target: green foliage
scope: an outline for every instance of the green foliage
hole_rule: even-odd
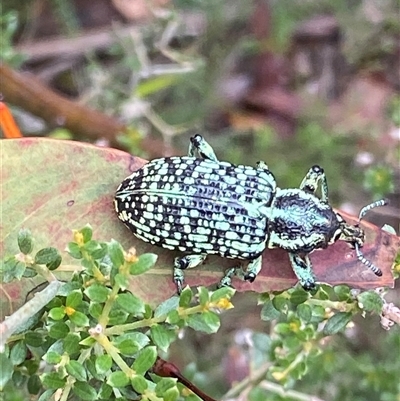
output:
[[[43,400],[51,399],[55,392],[61,392],[65,398],[88,400],[117,400],[124,399],[160,401],[195,400],[193,394],[185,398],[175,379],[158,377],[151,372],[160,352],[168,352],[170,347],[177,339],[179,331],[186,327],[208,334],[214,333],[221,327],[218,311],[231,309],[232,288],[222,288],[212,292],[203,287],[197,289],[197,293],[187,286],[180,295],[169,298],[154,309],[128,290],[128,276],[143,274],[154,265],[157,258],[152,254],[136,255],[134,248],[126,252],[117,241],[101,242],[93,239],[91,226],[74,231],[72,242],[67,245],[68,253],[80,263],[71,280],[64,284],[39,312],[37,318],[9,337],[4,352],[0,353],[0,386],[6,393],[5,401],[21,401],[29,394]],[[334,375],[332,364],[341,372],[359,367],[335,359],[335,343],[330,340],[334,336],[349,331],[358,315],[381,314],[385,303],[382,292],[374,291],[358,292],[343,286],[321,285],[313,295],[297,287],[279,293],[260,294],[261,319],[272,323],[270,332],[254,333],[252,339],[254,361],[249,361],[260,369],[252,381],[249,399],[266,399],[264,387],[269,389],[269,400],[304,399],[307,392],[315,393],[315,389],[306,387],[312,376],[323,377],[327,371]],[[7,280],[21,279],[21,272],[29,269],[39,275],[54,279],[52,269],[60,254],[53,248],[46,248],[35,252],[33,239],[29,230],[20,230],[18,242],[21,253],[13,257],[18,263],[8,263]],[[384,374],[394,375],[400,367],[394,360],[389,371],[382,367],[376,372],[368,369],[373,365],[371,360],[361,365],[360,375],[366,374],[362,389],[358,391],[360,401],[368,392],[385,394],[385,401],[396,401],[390,396],[395,392],[396,381],[393,377],[388,383],[381,379]],[[226,397],[240,394],[241,382],[227,393]],[[346,389],[338,385],[339,396],[334,400],[347,399]],[[281,396],[284,387],[288,397]],[[47,363],[44,370],[41,361]],[[324,394],[323,386],[318,392]],[[397,341],[391,337],[395,347]]]
[[[367,169],[364,174],[364,188],[370,192],[375,200],[381,199],[388,194],[394,192],[394,181],[393,172],[391,168],[385,166],[381,166],[372,166]]]
[[[0,61],[8,64],[13,67],[18,67],[25,61],[25,57],[16,51],[13,47],[13,39],[16,33],[18,26],[18,13],[15,11],[8,11],[0,14],[0,33],[1,31],[0,40]]]
[[[87,226],[74,232],[74,240],[68,244],[67,250],[82,266],[72,278],[60,288],[57,295],[42,309],[38,320],[18,335],[10,335],[4,351],[0,356],[1,375],[0,389],[24,388],[28,394],[42,394],[41,398],[48,399],[57,391],[61,391],[65,400],[72,394],[79,400],[108,400],[131,399],[176,401],[180,393],[175,380],[156,378],[151,379],[148,375],[157,359],[159,350],[166,352],[177,336],[179,330],[185,327],[191,327],[198,331],[213,333],[219,328],[219,316],[215,311],[231,308],[229,300],[234,293],[234,289],[226,288],[211,292],[200,288],[200,304],[189,287],[185,289],[180,297],[174,296],[155,309],[127,290],[129,276],[143,274],[154,265],[157,258],[154,254],[136,255],[134,248],[126,252],[117,241],[101,242],[92,239],[92,228]],[[31,269],[47,278],[60,256],[55,248],[45,248],[33,254],[33,239],[29,230],[20,230],[18,241],[21,254],[9,259],[21,260],[19,264],[7,263],[7,281],[22,278],[21,271]],[[40,360],[44,360],[48,366],[43,370],[40,366]],[[26,359],[28,351],[32,356]]]
[[[298,187],[310,167],[315,164],[322,166],[327,176],[330,190],[330,197],[334,203],[341,199],[348,199],[346,182],[357,182],[356,178],[361,173],[353,165],[356,136],[351,137],[342,135],[338,135],[328,131],[318,122],[306,123],[298,129],[297,135],[281,142],[271,128],[267,127],[262,128],[255,132],[251,141],[246,136],[246,152],[243,152],[243,144],[240,137],[227,138],[226,142],[220,141],[213,147],[222,160],[228,160],[234,163],[242,163],[253,165],[258,160],[264,160],[276,177],[279,186],[283,188],[288,187]]]
[[[400,127],[400,95],[395,95],[391,100],[388,106],[388,108],[387,112],[389,117],[396,127]]]

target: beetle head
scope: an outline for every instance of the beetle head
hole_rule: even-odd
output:
[[[346,242],[356,251],[357,259],[366,266],[370,269],[378,276],[382,276],[382,271],[371,262],[365,258],[360,249],[363,247],[365,240],[365,233],[363,229],[359,226],[362,219],[368,211],[376,207],[383,206],[389,203],[385,200],[381,200],[370,204],[361,209],[358,220],[357,224],[353,225],[346,223],[344,219],[337,213],[337,217],[340,224],[340,228],[334,236],[333,235],[332,242],[338,240],[342,240]]]

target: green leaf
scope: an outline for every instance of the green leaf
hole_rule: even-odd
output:
[[[93,240],[91,240],[84,244],[82,248],[89,253],[89,255],[93,257],[94,253],[95,255],[99,252],[100,252],[100,256],[103,252],[103,248],[101,244],[97,241]],[[106,254],[108,249],[106,244],[104,245],[106,246],[105,250]]]
[[[296,310],[299,317],[300,318],[305,322],[307,323],[311,321],[312,315],[312,311],[310,306],[306,304],[302,304],[298,305]]]
[[[339,301],[346,301],[350,299],[350,289],[348,286],[344,285],[338,285],[334,287],[334,292],[338,298]]]
[[[53,395],[55,394],[54,390],[47,390],[42,394],[41,395],[37,401],[47,401],[51,400]]]
[[[47,363],[52,364],[54,365],[59,363],[60,362],[62,357],[61,356],[58,352],[54,351],[48,351],[43,357],[43,358]]]
[[[66,306],[71,308],[76,309],[81,305],[83,298],[82,292],[80,290],[77,290],[73,291],[69,294],[68,295],[66,299]]]
[[[33,249],[33,238],[30,230],[28,229],[20,229],[18,233],[18,246],[20,250],[23,254],[27,255],[31,253]]]
[[[39,393],[42,388],[42,384],[38,375],[36,374],[30,376],[27,383],[27,387],[30,394],[35,395],[39,394]]]
[[[81,289],[81,284],[78,282],[72,281],[74,282],[68,282],[63,284],[59,289],[57,293],[58,296],[62,296],[65,297],[70,293],[75,290]],[[61,302],[57,305],[52,305],[55,306],[59,306],[62,304]]]
[[[281,316],[281,312],[275,308],[272,301],[268,300],[263,306],[261,312],[261,319],[265,321],[275,320]]]
[[[157,260],[157,255],[149,253],[141,255],[140,254],[138,261],[134,262],[135,263],[130,264],[130,268],[129,270],[131,275],[139,275],[144,273],[153,267]]]
[[[90,303],[89,310],[90,315],[94,318],[97,319],[100,317],[103,309],[103,305],[98,303]]]
[[[135,375],[131,380],[131,385],[132,387],[137,393],[142,394],[147,390],[148,386],[147,380],[144,377],[140,375]]]
[[[79,400],[89,401],[96,400],[97,398],[97,393],[95,389],[92,386],[85,382],[79,382],[79,381],[74,383],[73,388],[73,393],[77,396]]]
[[[96,357],[95,363],[95,366],[97,373],[101,375],[105,374],[111,369],[112,363],[112,359],[110,355],[106,354]]]
[[[128,340],[134,343],[137,349],[137,351],[143,348],[147,345],[149,344],[150,340],[148,336],[140,332],[136,331],[135,332],[131,332],[123,334],[119,336],[114,339],[113,343],[116,347],[120,347],[120,344]]]
[[[115,309],[112,309],[109,315],[109,325],[113,326],[114,325],[124,324],[127,320],[129,316],[129,314],[123,310],[118,308],[119,309],[113,308]]]
[[[201,306],[205,306],[210,300],[210,293],[206,287],[199,287],[198,290],[199,303]]]
[[[92,238],[92,234],[93,232],[92,227],[88,224],[80,230],[78,231],[82,234],[83,238],[83,241],[85,244],[89,242]]]
[[[61,259],[58,251],[56,248],[51,247],[47,247],[38,251],[35,256],[34,261],[37,264],[52,265]]]
[[[80,348],[79,341],[80,343],[80,335],[77,333],[68,333],[68,335],[64,338],[63,343],[64,352],[68,353],[70,356],[78,352],[79,352]]]
[[[108,251],[108,247],[106,243],[101,242],[97,242],[97,246],[90,249],[89,248],[89,252],[93,259],[98,260],[102,259],[103,258],[107,255]]]
[[[176,401],[180,395],[180,393],[177,387],[175,387],[166,391],[162,396],[164,401]]]
[[[155,391],[157,396],[161,397],[169,390],[175,388],[177,383],[177,379],[171,378],[163,378],[156,384]]]
[[[348,312],[338,312],[330,318],[328,320],[324,327],[323,331],[324,335],[332,335],[337,333],[345,328],[346,326],[350,321],[352,317],[352,313]]]
[[[119,286],[122,290],[126,290],[127,289],[129,285],[129,281],[127,276],[123,274],[117,273],[114,277],[114,279],[115,283],[119,285]]]
[[[282,334],[284,335],[289,333],[292,331],[289,323],[279,323],[275,325],[274,330],[275,333]]]
[[[27,353],[27,348],[24,342],[20,341],[19,341],[15,343],[11,349],[10,354],[10,359],[13,365],[17,365],[21,364],[25,360]]]
[[[49,312],[49,317],[54,320],[59,320],[63,319],[66,313],[65,311],[65,307],[63,305],[62,307],[58,307],[52,308]]]
[[[64,353],[63,344],[62,340],[58,340],[54,342],[52,342],[52,343],[48,349],[47,352],[55,352],[61,355]]]
[[[145,306],[143,302],[137,297],[135,296],[131,293],[127,292],[128,293],[123,293],[118,295],[116,299],[116,303],[123,309],[127,312],[134,315],[135,316],[142,314],[145,312]]]
[[[66,377],[62,378],[59,374],[58,372],[49,372],[51,373],[46,373],[41,375],[41,380],[46,389],[55,389],[62,388],[65,386],[66,382]]]
[[[108,251],[111,261],[115,268],[119,269],[125,262],[124,257],[123,250],[121,246],[118,242],[113,239],[108,243]]]
[[[16,279],[20,280],[24,275],[27,269],[25,264],[19,261],[13,256],[6,259],[3,265],[0,265],[0,281],[4,283],[8,283]]]
[[[26,333],[24,338],[26,344],[31,346],[34,347],[40,347],[45,341],[44,337],[41,333],[30,331]]]
[[[62,258],[61,255],[58,255],[53,261],[47,264],[46,265],[49,270],[52,271],[56,269],[60,266],[62,262]]]
[[[129,384],[129,379],[125,373],[121,371],[115,371],[117,372],[112,372],[109,376],[106,383],[112,387],[124,387]]]
[[[111,290],[103,285],[96,283],[94,283],[85,289],[84,294],[93,302],[102,303],[106,302],[106,301]]]
[[[174,325],[178,325],[180,321],[181,321],[185,320],[182,318],[177,310],[172,310],[174,311],[169,312],[166,319],[166,323],[167,323]]]
[[[82,253],[80,248],[78,244],[74,242],[69,242],[66,249],[70,256],[76,259],[82,259]]]
[[[79,381],[85,381],[87,380],[87,376],[86,371],[83,365],[79,362],[75,360],[70,360],[68,364],[66,364],[66,370],[70,375],[74,377]]]
[[[193,293],[191,289],[187,286],[188,287],[184,288],[179,297],[179,306],[183,308],[185,308],[189,307],[193,296]]]
[[[170,312],[174,310],[177,310],[179,306],[179,302],[180,298],[178,296],[174,295],[174,296],[168,299],[163,302],[155,309],[154,313],[154,317],[158,317],[166,315]]]
[[[157,356],[157,351],[156,347],[152,346],[149,346],[144,348],[139,352],[135,361],[133,364],[132,368],[136,371],[136,373],[140,375],[144,375],[154,364],[156,360]]]
[[[289,300],[283,295],[278,295],[272,299],[272,303],[275,309],[281,312],[282,313],[286,313],[286,312],[288,308],[288,304]]]
[[[0,353],[0,391],[2,391],[7,383],[11,378],[13,373],[13,367],[12,363],[5,353]]]
[[[96,340],[92,337],[89,336],[80,341],[79,344],[88,347],[92,347],[96,342]]]
[[[107,400],[111,399],[111,395],[113,391],[112,387],[105,383],[102,383],[98,394],[98,398],[102,400]]]
[[[290,302],[295,305],[299,305],[305,302],[309,297],[310,296],[309,293],[302,289],[298,289],[300,290],[294,290],[290,295]]]
[[[49,332],[49,336],[52,338],[57,339],[61,339],[65,337],[69,332],[69,328],[66,323],[62,322],[57,322],[50,326]]]
[[[230,287],[223,287],[218,289],[211,294],[210,301],[214,303],[215,303],[224,298],[231,299],[232,297],[235,293],[235,289],[234,289]]]
[[[174,74],[170,74],[168,75],[162,75],[150,78],[139,83],[135,90],[135,95],[138,97],[143,98],[148,96],[159,92],[164,89],[169,87],[177,81],[177,76]]]
[[[138,351],[139,350],[139,346],[134,340],[127,338],[121,341],[119,340],[114,343],[116,347],[122,355],[129,357],[133,357]]]
[[[317,323],[321,322],[325,320],[325,308],[321,305],[314,305],[312,309],[312,318],[311,322],[316,323]]]
[[[219,329],[220,325],[220,321],[219,317],[215,313],[210,311],[206,311],[201,314],[192,315],[188,316],[187,320],[187,324],[192,328],[197,331],[201,331],[209,334],[214,333]]]
[[[154,343],[162,350],[166,352],[168,350],[169,346],[171,343],[176,337],[176,336],[175,332],[171,329],[169,329],[161,325],[156,324],[156,325],[151,326],[150,331],[151,338],[152,338]]]
[[[30,376],[38,372],[40,365],[40,361],[36,359],[25,360],[24,366],[26,369],[27,374]]]
[[[74,313],[69,316],[70,320],[75,324],[78,326],[82,327],[86,327],[89,326],[90,323],[88,318],[84,313],[77,311],[74,312]]]
[[[367,291],[360,293],[357,297],[357,298],[360,308],[361,308],[369,312],[373,312],[378,314],[382,313],[383,301],[379,294],[373,291]]]

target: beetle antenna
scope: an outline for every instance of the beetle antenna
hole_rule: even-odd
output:
[[[380,277],[382,276],[382,272],[381,269],[376,266],[371,262],[367,259],[365,258],[360,249],[358,243],[356,243],[354,244],[357,257],[357,259],[371,270],[376,275]]]
[[[382,276],[382,272],[381,269],[380,269],[367,259],[365,258],[360,249],[359,243],[355,242],[354,245],[357,257],[357,259],[371,270],[374,274],[378,276]],[[361,221],[366,214],[367,212],[376,207],[379,207],[384,206],[388,204],[388,200],[384,199],[377,201],[370,204],[364,207],[360,210],[358,222],[356,225],[358,227]]]
[[[366,214],[367,212],[376,207],[379,207],[387,205],[389,203],[388,200],[384,199],[381,200],[377,201],[376,201],[364,207],[360,210],[358,224],[360,223],[360,222]]]

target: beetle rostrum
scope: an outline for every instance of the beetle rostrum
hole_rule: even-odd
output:
[[[327,181],[323,169],[318,166],[311,167],[298,188],[282,189],[277,187],[275,177],[264,162],[258,162],[256,167],[237,165],[218,160],[211,146],[199,135],[195,135],[190,142],[188,156],[159,158],[151,161],[125,179],[117,189],[114,201],[116,211],[119,218],[137,238],[161,247],[182,252],[184,256],[174,259],[174,280],[180,293],[184,280],[183,270],[200,265],[208,255],[215,254],[224,257],[249,261],[246,269],[241,266],[228,269],[220,282],[220,286],[231,285],[231,276],[236,275],[252,282],[262,268],[262,254],[265,249],[279,247],[287,250],[293,270],[304,289],[311,290],[316,286],[309,254],[315,250],[325,248],[339,239],[346,242],[355,250],[358,260],[380,277],[381,270],[364,257],[360,249],[364,246],[365,234],[359,224],[349,225],[329,204]],[[372,203],[360,211],[359,222],[371,208],[386,205],[385,200]],[[314,195],[321,186],[321,198]]]

